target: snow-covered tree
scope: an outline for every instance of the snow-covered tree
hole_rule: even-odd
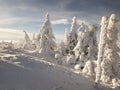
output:
[[[103,80],[101,81],[105,83],[110,83],[114,77],[115,79],[116,77],[118,72],[115,72],[116,67],[115,69],[117,63],[120,61],[118,53],[118,49],[119,50],[116,43],[117,43],[118,36],[117,33],[117,29],[116,25],[118,21],[115,14],[112,14],[109,19],[109,20],[105,17],[102,18],[101,27],[101,42],[99,44],[99,51],[97,67],[98,71],[97,69],[96,81],[98,82],[99,80]]]
[[[87,60],[86,58],[87,61],[85,63],[84,68],[82,72],[87,75],[91,77],[91,78],[95,78],[96,70],[97,63],[96,65],[97,55],[98,50],[97,47],[97,42],[96,31],[97,27],[93,25],[90,25],[89,28],[89,42],[88,47],[89,45],[88,49],[87,53],[88,51]]]
[[[81,67],[85,67],[84,66],[86,62],[86,61],[90,60],[94,60],[98,58],[96,58],[97,52],[97,43],[96,39],[97,41],[96,34],[96,28],[97,30],[96,26],[92,25],[88,28],[90,29],[88,31],[85,25],[85,24],[82,23],[80,28],[79,29],[78,38],[78,42],[75,48],[74,47],[75,57],[78,65],[79,63]]]
[[[76,17],[73,17],[73,20],[70,33],[70,37],[69,35],[70,39],[69,46],[70,50],[73,50],[77,43],[77,22]]]
[[[97,66],[96,80],[97,83],[100,79],[101,75],[101,63],[103,59],[104,53],[104,51],[106,43],[107,39],[106,41],[107,37],[107,31],[108,21],[108,17],[107,16],[103,16],[101,22],[101,28],[100,37],[98,49],[98,53]]]
[[[82,22],[80,29],[79,27],[78,39],[77,37],[78,42],[75,48],[74,49],[75,54],[75,58],[78,64],[78,61],[80,65],[81,64],[80,66],[82,67],[85,62],[83,62],[86,61],[86,57],[87,58],[85,54],[87,50],[88,46],[88,41],[89,31],[85,29],[87,28],[84,27],[84,25]],[[84,61],[82,60],[84,59]]]
[[[79,29],[78,28],[78,32],[85,31],[83,30],[88,30],[88,26],[84,23],[82,22]]]
[[[31,41],[29,37],[29,36],[26,31],[22,31],[25,33],[24,42],[22,48],[24,49],[28,48],[31,43]]]
[[[50,21],[48,12],[45,17],[45,22],[44,22],[42,27],[41,30],[41,35],[40,42],[39,53],[43,54],[47,56],[54,56],[55,53],[54,50],[56,46],[54,34],[53,34]]]
[[[22,31],[25,33],[24,42],[23,40],[22,44],[23,42],[22,49],[29,50],[35,50],[36,46],[32,43],[32,40],[30,40],[29,36],[26,31]],[[20,44],[20,43],[19,42],[19,44]]]
[[[96,33],[97,27],[94,25],[90,25],[89,28],[89,41],[88,54],[88,58],[87,56],[88,60],[97,60],[97,55],[98,49],[97,40]]]
[[[65,30],[64,42],[65,46],[66,54],[68,53],[70,49],[69,45],[70,41],[70,34],[67,28]]]

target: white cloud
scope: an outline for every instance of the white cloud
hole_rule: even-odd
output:
[[[4,28],[0,28],[0,40],[19,40],[24,38],[24,32],[22,30],[10,29]],[[30,37],[32,37],[32,33],[28,33]]]
[[[69,23],[67,19],[57,19],[59,20],[54,20],[50,22],[55,25],[56,24],[68,24]]]
[[[24,38],[24,34],[23,30],[10,29],[6,28],[0,28],[0,41],[3,40],[23,40]],[[56,41],[60,41],[64,39],[64,35],[62,34],[55,34],[56,40]],[[27,32],[30,37],[31,39],[32,37],[33,33]]]
[[[6,17],[0,17],[0,23],[1,25],[5,25],[18,24],[25,23],[33,21],[38,21],[33,19],[32,18],[24,17],[10,17],[4,18]]]

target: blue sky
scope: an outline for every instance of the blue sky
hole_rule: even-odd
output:
[[[47,12],[50,14],[50,18],[52,23],[53,31],[56,36],[57,39],[63,39],[63,37],[64,31],[66,27],[70,30],[70,26],[72,19],[73,16],[76,16],[78,21],[78,26],[82,21],[87,23],[88,24],[93,24],[98,25],[99,28],[100,26],[100,20],[103,15],[106,15],[111,16],[109,15],[113,13],[117,14],[118,18],[120,18],[120,9],[119,11],[120,5],[120,0],[0,0],[0,32],[5,32],[4,33],[4,36],[3,33],[0,34],[0,39],[17,39],[22,38],[17,34],[15,35],[14,30],[17,33],[21,32],[19,31],[26,30],[31,36],[33,32],[34,33],[38,33],[44,20],[44,17]],[[9,31],[8,33],[5,31]],[[20,35],[22,36],[21,33]],[[18,32],[17,31],[18,29]]]

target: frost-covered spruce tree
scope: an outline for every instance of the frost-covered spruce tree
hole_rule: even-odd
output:
[[[26,31],[23,31],[25,34],[24,40],[22,48],[25,49],[29,49],[29,45],[31,44],[31,40],[30,40],[29,36]]]
[[[102,65],[101,66],[101,71],[100,75],[95,75],[97,76],[96,78],[97,80],[95,81],[99,81],[99,79],[103,80],[101,81],[105,83],[110,83],[114,77],[115,78],[116,78],[117,72],[115,72],[115,66],[117,62],[118,64],[119,60],[120,62],[118,52],[118,48],[116,43],[117,43],[118,36],[117,35],[117,29],[116,25],[118,21],[115,14],[112,14],[109,19],[108,23],[107,28],[104,29],[107,29],[106,32],[105,32],[102,34],[106,33],[106,37],[105,38],[103,37],[100,38],[104,41],[103,39],[105,39],[105,42],[103,54],[101,58],[102,58],[101,61],[98,61],[98,64],[101,64],[99,65],[98,66]],[[105,28],[103,27],[101,27],[101,30]],[[99,67],[98,68],[99,70]]]
[[[83,67],[87,58],[87,54],[86,56],[88,46],[89,32],[85,27],[85,25],[83,22],[80,26],[77,40],[78,40],[78,42],[76,46],[73,51],[75,52],[75,59],[77,64],[80,64],[80,67]]]
[[[64,42],[65,46],[66,54],[68,54],[70,49],[69,45],[70,41],[70,34],[67,28],[65,30]]]
[[[104,53],[104,57],[101,67],[102,65],[102,73],[101,77],[102,81],[107,82],[113,78],[115,78],[115,75],[118,73],[113,71],[115,71],[115,67],[114,67],[119,60],[118,51],[117,42],[118,38],[117,31],[118,33],[116,25],[118,21],[115,14],[112,14],[110,17],[107,30],[107,39]]]
[[[88,53],[86,59],[85,66],[84,64],[84,69],[82,71],[83,73],[91,77],[91,78],[95,78],[95,76],[96,72],[95,74],[96,70],[95,72],[96,67],[97,53],[98,52],[97,41],[96,33],[97,27],[94,25],[90,25],[89,28],[89,35],[88,39],[89,37],[88,43],[89,41],[88,45],[87,52]]]
[[[89,28],[89,42],[88,47],[89,45],[88,50],[88,58],[87,56],[88,60],[97,60],[98,44],[97,46],[97,38],[96,34],[97,28],[95,25],[90,25]]]
[[[83,21],[80,25],[80,29],[79,27],[78,32],[84,31],[85,29],[88,30],[88,27]]]
[[[80,26],[77,40],[78,41],[76,47],[74,49],[75,54],[76,58],[77,59],[78,59],[80,54],[81,54],[82,51],[83,53],[83,46],[84,48],[83,41],[85,40],[82,40],[86,38],[84,37],[88,37],[88,29],[87,31],[83,22]]]
[[[97,43],[96,39],[97,41],[96,34],[96,28],[97,30],[96,26],[92,25],[88,28],[90,29],[88,31],[86,27],[82,22],[79,32],[78,37],[78,42],[75,48],[74,47],[75,57],[78,65],[79,63],[80,65],[80,67],[84,67],[84,66],[86,62],[86,61],[91,60],[95,60],[96,59],[97,51]]]
[[[96,78],[96,82],[98,82],[100,79],[102,70],[101,69],[101,63],[103,60],[104,55],[104,51],[107,39],[107,33],[108,21],[108,17],[107,16],[103,16],[101,22],[101,28],[100,37],[98,49],[98,53],[97,66]]]
[[[49,18],[49,14],[47,13],[45,17],[45,22],[44,22],[42,27],[41,30],[41,35],[40,42],[39,53],[40,53],[46,56],[54,56],[55,52],[54,53],[55,46],[56,48],[55,38],[52,31],[50,20]]]
[[[73,50],[77,43],[77,32],[76,34],[77,30],[77,22],[76,17],[73,17],[73,20],[70,33],[70,38],[69,47],[71,51]]]

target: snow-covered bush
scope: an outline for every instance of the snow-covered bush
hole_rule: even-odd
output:
[[[63,57],[58,51],[56,54],[55,52],[55,59],[59,59]]]
[[[83,69],[82,73],[94,79],[95,79],[96,72],[97,68],[97,61],[95,60],[88,60],[85,65],[84,69]]]
[[[73,51],[71,51],[67,56],[67,61],[66,62],[68,66],[74,66],[75,64],[75,55]]]
[[[57,44],[57,49],[55,55],[56,60],[57,59],[63,57],[66,53],[65,45],[63,41],[61,41],[61,42]]]

